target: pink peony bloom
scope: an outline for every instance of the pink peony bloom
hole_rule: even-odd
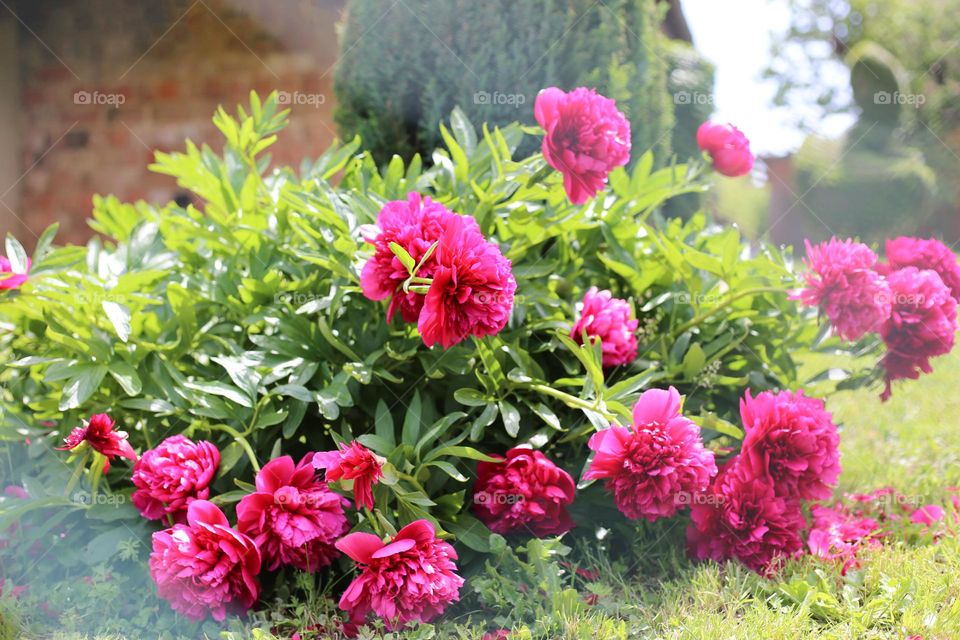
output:
[[[160,597],[168,601],[174,610],[195,621],[203,620],[209,613],[216,621],[223,621],[228,611],[242,613],[252,607],[259,597],[260,586],[256,578],[261,568],[261,557],[254,540],[230,527],[222,511],[213,504],[204,500],[194,500],[188,507],[187,522],[153,534],[153,551],[149,560],[149,568]]]
[[[913,512],[910,517],[911,522],[917,524],[923,524],[929,527],[942,520],[947,512],[939,505],[932,504],[920,507]]]
[[[696,135],[697,142],[700,149],[710,155],[715,169],[720,174],[730,177],[739,177],[747,174],[752,170],[754,162],[754,156],[750,150],[749,141],[740,130],[731,124],[724,124],[708,121],[701,124]]]
[[[317,476],[312,462],[313,454],[308,454],[296,466],[290,456],[279,457],[267,463],[256,476],[256,492],[244,497],[237,506],[237,529],[253,538],[258,546],[267,569],[273,571],[283,565],[290,565],[311,573],[331,563],[338,554],[333,543],[351,529],[343,512],[343,498],[329,490]]]
[[[880,545],[880,525],[876,520],[851,511],[842,505],[838,504],[832,507],[817,505],[811,508],[812,526],[808,535],[807,545],[812,555],[829,560],[843,560],[842,574],[858,566],[857,553],[862,547]]]
[[[595,453],[589,469],[584,475],[584,480],[604,479],[608,490],[613,493],[618,509],[630,519],[645,518],[650,521],[672,516],[685,505],[691,504],[706,490],[717,471],[713,453],[703,447],[699,426],[681,414],[681,399],[676,389],[670,386],[669,390],[651,389],[642,394],[633,409],[633,423],[630,428],[616,426],[596,432],[590,439],[589,446]]]
[[[579,316],[571,331],[571,336],[578,344],[582,344],[582,336],[585,331],[587,336],[600,338],[602,351],[602,366],[611,367],[630,364],[637,357],[638,345],[636,335],[638,320],[634,318],[631,304],[626,300],[614,298],[609,290],[600,291],[595,287],[591,287],[586,293],[579,310]]]
[[[887,273],[911,266],[924,270],[929,269],[937,272],[946,286],[950,289],[952,297],[960,302],[960,264],[955,253],[943,243],[935,239],[924,239],[909,237],[900,237],[886,241],[886,254],[888,265],[881,265]]]
[[[388,322],[398,310],[405,322],[412,323],[418,320],[423,303],[423,295],[412,292],[404,293],[401,288],[409,276],[408,270],[390,248],[390,242],[402,246],[418,264],[433,244],[438,241],[450,221],[460,217],[440,204],[411,191],[405,201],[392,201],[385,204],[378,217],[377,226],[364,232],[366,241],[374,245],[375,253],[364,265],[361,275],[361,288],[367,298],[373,300],[391,299],[388,309]],[[434,253],[418,270],[417,275],[421,277],[432,277],[436,262]],[[472,218],[468,218],[469,222],[474,224]]]
[[[827,499],[832,495],[832,488],[837,482],[841,469],[839,458],[839,437],[831,416],[825,409],[822,401],[804,396],[802,391],[763,392],[752,398],[748,390],[740,404],[741,417],[745,431],[741,452],[741,462],[755,474],[769,476],[778,495],[806,500]]]
[[[106,457],[104,471],[109,470],[110,461],[116,456],[137,461],[137,455],[127,440],[128,434],[122,431],[114,431],[115,423],[108,414],[93,414],[89,421],[84,421],[83,426],[74,428],[64,440],[64,446],[55,448],[59,450],[72,450],[85,443],[93,449]]]
[[[950,352],[954,344],[957,325],[957,303],[951,295],[949,290],[935,271],[907,267],[890,274],[887,279],[892,291],[893,309],[889,318],[881,328],[880,334],[888,349],[881,361],[886,373],[886,387],[880,398],[888,400],[892,392],[891,382],[898,379],[917,379],[921,372],[931,373],[930,358]]]
[[[841,241],[834,238],[829,241],[813,246],[806,242],[807,256],[804,260],[810,271],[803,276],[807,284],[797,297],[806,305],[819,306],[841,338],[852,341],[857,340],[867,333],[876,330],[889,318],[892,300],[891,293],[886,281],[875,269],[878,259],[875,253],[866,245],[849,240]]]
[[[508,322],[513,305],[516,282],[511,272],[511,263],[501,253],[497,245],[484,239],[472,217],[456,216],[447,223],[435,253],[436,265],[419,319],[418,328],[425,344],[430,347],[439,342],[445,348],[449,348],[471,335],[479,337],[498,333]]]
[[[764,575],[771,575],[777,571],[784,560],[798,555],[804,546],[799,535],[806,525],[798,500],[776,495],[771,479],[763,476],[755,476],[735,457],[720,471],[708,493],[693,503],[691,509],[691,523],[687,531],[688,553],[699,560],[710,559],[720,562],[734,557],[751,569]]]
[[[28,279],[28,274],[32,264],[29,258],[27,260],[27,273],[23,273],[19,274],[13,273],[12,266],[6,257],[0,256],[0,291],[5,290],[12,290],[20,288]]]
[[[572,204],[582,204],[605,187],[608,175],[614,168],[625,165],[630,159],[631,135],[629,122],[616,107],[615,101],[598,94],[594,89],[577,88],[567,94],[554,86],[541,91],[536,98],[534,110],[536,119],[546,133],[542,145],[542,152],[547,162],[563,175],[564,188]]]
[[[196,499],[206,500],[210,494],[210,487],[220,463],[220,453],[216,446],[206,440],[196,443],[181,435],[176,435],[166,439],[153,449],[146,451],[134,466],[132,481],[137,488],[130,499],[145,519],[159,520],[169,515],[177,522],[183,522],[189,503]]]
[[[500,534],[528,532],[537,537],[563,534],[574,526],[566,507],[574,502],[575,484],[570,474],[558,467],[541,452],[522,447],[509,449],[500,462],[479,462],[477,468],[477,480],[474,486],[474,512],[493,531]]]
[[[433,525],[428,520],[418,520],[402,528],[392,540],[386,544],[373,534],[359,532],[350,534],[338,541],[335,546],[360,565],[360,571],[344,592],[339,603],[340,608],[349,612],[353,621],[363,620],[371,610],[384,621],[388,630],[396,630],[411,622],[430,622],[444,611],[448,605],[459,600],[459,591],[464,581],[456,572],[457,555],[452,546],[437,538]]]
[[[326,469],[325,479],[327,483],[343,480],[352,481],[355,501],[358,508],[363,507],[371,510],[374,505],[372,489],[382,475],[382,467],[385,461],[362,445],[355,441],[347,445],[341,444],[339,450],[315,453],[311,462],[316,469]]]

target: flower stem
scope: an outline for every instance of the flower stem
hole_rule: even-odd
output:
[[[711,317],[722,311],[731,304],[743,298],[765,293],[775,293],[784,291],[783,287],[757,287],[739,292],[729,297],[713,308],[696,316],[687,322],[681,325],[674,330],[672,335],[676,337],[680,335],[685,331],[700,324]]]
[[[243,435],[227,425],[223,424],[219,424],[217,425],[212,425],[211,428],[220,430],[225,432],[232,436],[240,445],[245,451],[250,461],[255,473],[259,472],[261,468],[254,452],[248,441]]]
[[[600,407],[600,400],[591,402],[545,385],[541,384],[530,384],[525,388],[559,399],[572,408],[576,408],[593,411],[601,415],[612,422],[615,418],[615,415]]]

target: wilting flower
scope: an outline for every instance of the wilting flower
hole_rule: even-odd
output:
[[[602,365],[607,368],[631,363],[637,356],[638,345],[636,335],[638,320],[634,318],[631,304],[626,300],[614,298],[609,290],[600,291],[595,287],[591,287],[586,293],[579,310],[579,316],[571,331],[571,336],[578,344],[582,344],[584,331],[589,337],[600,337],[602,352]]]
[[[782,561],[798,554],[804,546],[799,535],[806,525],[798,500],[776,495],[771,478],[754,475],[734,458],[720,471],[707,495],[691,506],[691,523],[687,531],[687,551],[697,559],[710,559],[720,562],[734,557],[751,569],[765,575],[774,574]]]
[[[616,107],[615,101],[598,94],[594,89],[577,88],[567,94],[554,86],[541,91],[536,98],[534,110],[536,119],[546,133],[542,145],[542,152],[548,163],[563,175],[565,191],[573,204],[582,204],[605,187],[608,175],[613,169],[629,162],[631,143],[630,123]]]
[[[358,508],[363,507],[371,510],[374,505],[372,487],[382,475],[382,467],[385,461],[362,445],[355,441],[347,445],[342,443],[338,450],[315,453],[312,460],[313,467],[326,470],[325,479],[328,483],[342,480],[353,481],[354,498]]]
[[[134,466],[132,481],[137,488],[130,498],[143,517],[157,521],[169,515],[179,522],[183,521],[189,503],[196,499],[208,499],[211,485],[219,466],[221,454],[215,445],[206,441],[195,443],[182,435],[176,435],[166,439],[153,449],[146,451]]]
[[[248,610],[258,600],[260,588],[256,578],[261,568],[260,552],[252,539],[230,527],[222,511],[209,501],[195,500],[188,507],[187,524],[177,524],[170,528],[153,534],[153,551],[149,560],[150,573],[157,586],[159,596],[169,602],[174,610],[195,621],[203,620],[208,613],[216,620],[223,621],[228,611],[240,613]]]
[[[29,257],[27,260],[27,273],[13,273],[12,265],[6,257],[0,256],[0,290],[12,290],[17,289],[23,285],[27,280],[30,267],[32,266]]]
[[[881,398],[886,401],[892,393],[891,382],[898,379],[917,379],[921,372],[928,373],[932,371],[930,358],[950,352],[954,344],[957,325],[957,302],[951,295],[949,290],[935,271],[906,267],[890,274],[887,279],[892,292],[893,308],[889,318],[880,329],[880,334],[888,350],[880,361],[885,370],[886,386]]]
[[[811,508],[812,524],[807,541],[808,548],[813,555],[824,559],[844,561],[842,571],[844,575],[850,568],[858,565],[857,554],[862,547],[879,545],[882,535],[879,523],[874,519],[852,512],[840,503],[832,507],[816,505]]]
[[[867,333],[878,329],[890,316],[892,295],[886,280],[875,269],[878,259],[875,253],[867,246],[848,239],[844,241],[833,238],[829,241],[813,246],[807,241],[805,262],[810,271],[803,275],[807,285],[797,297],[808,306],[819,306],[830,321],[837,334],[845,340],[857,340]]]
[[[408,270],[392,250],[390,244],[395,243],[403,248],[418,264],[438,240],[450,221],[461,217],[439,204],[412,191],[405,200],[387,202],[379,214],[376,227],[364,229],[365,240],[375,246],[375,253],[364,265],[361,275],[361,288],[367,298],[373,300],[391,299],[388,309],[388,322],[398,310],[405,322],[412,323],[418,320],[423,303],[423,295],[411,291],[403,292],[402,286],[409,276]],[[417,272],[417,276],[427,278],[433,275],[436,259],[432,253]],[[468,218],[469,222],[475,224],[472,218]]]
[[[754,399],[748,390],[740,404],[741,416],[745,431],[741,452],[741,464],[748,466],[756,475],[769,475],[777,494],[806,500],[829,499],[840,474],[839,437],[831,416],[825,409],[822,401],[804,396],[802,391],[761,392]]]
[[[608,490],[612,492],[618,509],[630,519],[645,518],[650,521],[674,515],[679,509],[696,501],[698,496],[708,488],[711,478],[718,473],[713,453],[703,447],[699,426],[681,414],[681,399],[676,389],[670,386],[669,390],[652,389],[643,393],[633,408],[633,423],[629,428],[614,426],[597,432],[590,439],[589,446],[595,453],[589,469],[584,475],[584,480],[604,479]]]
[[[923,239],[911,237],[900,237],[886,241],[886,251],[887,265],[881,265],[887,273],[911,266],[924,270],[929,269],[937,272],[946,286],[950,289],[952,297],[960,302],[960,264],[955,253],[941,241],[934,239]]]
[[[74,428],[64,440],[65,445],[56,449],[61,450],[72,450],[86,443],[93,449],[106,457],[104,471],[108,470],[110,461],[116,456],[130,459],[136,462],[137,455],[127,440],[128,434],[122,431],[114,431],[115,423],[108,414],[93,414],[89,421],[84,421],[83,426]]]
[[[708,121],[701,124],[696,135],[697,142],[700,149],[710,155],[715,169],[718,173],[730,177],[737,177],[745,175],[751,171],[754,163],[754,156],[751,152],[748,139],[739,129],[731,124],[724,124]]]
[[[291,565],[305,571],[312,572],[330,564],[338,554],[333,544],[350,529],[343,511],[343,498],[329,490],[324,482],[318,478],[312,462],[313,454],[308,454],[296,466],[290,456],[279,457],[267,463],[256,476],[256,492],[246,496],[237,505],[238,529],[253,538],[260,549],[266,569],[273,571],[283,565]]]
[[[470,335],[478,337],[496,334],[507,324],[513,306],[516,283],[511,271],[511,263],[502,254],[497,244],[484,239],[472,217],[456,216],[447,223],[435,252],[436,262],[432,278],[419,319],[418,328],[424,342],[429,348],[438,342],[445,348],[451,347]]]
[[[562,534],[574,527],[566,507],[573,502],[575,494],[575,483],[569,474],[558,467],[541,452],[522,447],[515,447],[506,452],[506,456],[497,462],[479,462],[477,468],[477,480],[474,487],[474,512],[493,531],[500,534],[528,532],[537,537]]]
[[[459,600],[459,591],[464,581],[456,572],[457,555],[452,546],[437,538],[433,525],[428,520],[418,520],[402,528],[388,544],[373,534],[359,532],[350,534],[337,542],[336,547],[358,563],[360,572],[343,593],[338,606],[350,613],[353,620],[363,620],[371,610],[383,620],[389,630],[399,629],[410,622],[429,622],[442,613],[448,605]]]

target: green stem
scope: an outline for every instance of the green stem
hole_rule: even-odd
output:
[[[781,287],[758,287],[756,288],[748,289],[731,296],[712,309],[694,317],[689,321],[681,325],[674,330],[672,334],[675,338],[685,331],[699,324],[722,311],[731,304],[743,298],[752,296],[763,293],[781,293],[785,290]]]
[[[211,428],[223,431],[234,437],[234,438],[246,452],[255,473],[259,472],[261,468],[253,450],[245,436],[227,425],[223,424],[212,425]]]
[[[396,472],[397,477],[407,481],[414,485],[416,489],[426,494],[426,492],[424,488],[414,476],[397,471]]]
[[[607,419],[611,421],[615,419],[614,415],[605,409],[601,409],[599,405],[599,400],[591,402],[545,385],[539,384],[530,384],[525,388],[559,399],[572,408],[586,409],[601,414]]]
[[[370,509],[364,506],[362,507],[362,511],[367,520],[371,523],[372,529],[373,527],[375,533],[382,539],[385,537],[385,533],[380,525],[379,519],[372,513]]]
[[[87,463],[91,456],[91,452],[89,448],[78,462],[67,484],[64,492],[64,496],[69,498],[71,493],[79,481],[86,467]]]

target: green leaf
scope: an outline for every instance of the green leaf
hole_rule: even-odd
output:
[[[136,370],[130,365],[121,361],[115,361],[111,363],[109,370],[110,375],[115,379],[127,395],[132,396],[138,395],[142,390],[142,382]]]
[[[115,302],[109,301],[103,301],[101,305],[119,337],[125,344],[128,340],[131,332],[131,314],[129,309],[125,306]]]
[[[13,235],[8,233],[6,237],[6,254],[10,264],[12,273],[17,274],[26,274],[29,270],[27,253],[21,244],[16,239]]]
[[[488,462],[496,462],[498,459],[482,453],[471,447],[455,445],[457,446],[447,446],[435,449],[428,454],[424,460],[425,463],[430,462],[438,458],[446,456],[456,457]]]
[[[473,388],[462,388],[456,390],[454,393],[454,399],[460,403],[465,405],[474,407],[485,406],[490,403],[490,399],[478,390]]]
[[[418,389],[416,390],[406,413],[402,429],[402,443],[407,444],[414,445],[418,440],[421,427],[421,416],[422,410],[421,397]]]
[[[498,404],[505,428],[507,434],[511,437],[517,437],[520,427],[520,415],[516,407],[506,400],[499,400]]]
[[[393,253],[397,256],[403,266],[407,269],[408,273],[412,274],[416,266],[416,261],[403,247],[395,242],[390,242],[389,247]]]
[[[77,369],[81,372],[69,381],[63,389],[59,406],[61,412],[80,407],[98,388],[108,371],[108,367],[104,365],[83,365]]]
[[[395,446],[395,429],[392,415],[386,403],[380,398],[377,404],[375,416],[375,432],[378,437],[389,444],[391,451]]]
[[[209,394],[224,397],[246,408],[252,408],[252,402],[250,398],[234,386],[219,381],[205,382],[192,382],[186,381],[182,384],[187,388]]]
[[[488,554],[491,550],[489,540],[491,532],[485,525],[476,518],[466,513],[460,513],[456,522],[442,522],[443,527],[455,536],[458,541],[473,550]]]

